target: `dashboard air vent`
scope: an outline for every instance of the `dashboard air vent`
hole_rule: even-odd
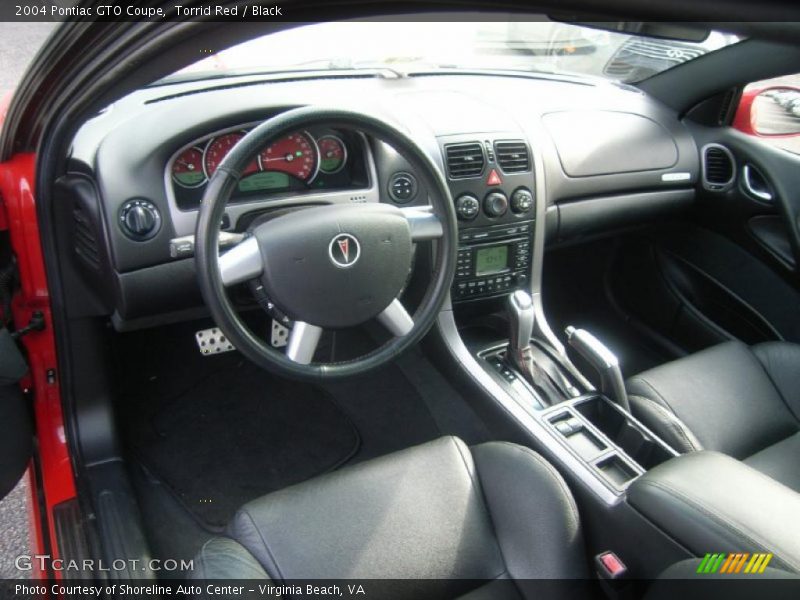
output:
[[[498,164],[505,173],[516,173],[525,172],[530,169],[530,161],[529,152],[526,142],[519,140],[511,141],[499,141],[495,142],[495,152]]]
[[[75,207],[73,211],[74,227],[74,246],[76,253],[87,265],[96,270],[100,270],[100,254],[96,237],[93,230],[92,223],[80,207]]]
[[[453,144],[445,146],[446,160],[448,174],[451,179],[474,177],[482,175],[484,169],[485,161],[482,147],[480,143],[474,142],[469,143]]]
[[[709,144],[703,148],[703,183],[706,188],[713,191],[723,191],[729,187],[733,182],[735,177],[735,164],[732,153],[724,146],[717,144]]]

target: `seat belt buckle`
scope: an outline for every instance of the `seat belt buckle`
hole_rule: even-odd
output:
[[[625,578],[628,573],[628,569],[618,556],[613,551],[606,551],[595,556],[595,563],[599,575],[603,580],[610,581],[618,581]]]
[[[627,567],[615,553],[611,551],[606,551],[595,556],[595,566],[600,582],[601,587],[606,597],[610,600],[629,600],[633,598],[634,587],[630,579],[628,578],[629,572]]]

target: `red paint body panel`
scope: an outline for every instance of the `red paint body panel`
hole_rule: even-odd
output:
[[[739,104],[732,123],[733,127],[746,134],[757,136],[753,123],[752,105],[755,99],[764,89],[753,89],[742,94]]]
[[[43,331],[29,333],[22,339],[29,357],[30,373],[25,384],[33,390],[36,427],[40,457],[42,490],[44,497],[44,508],[50,542],[56,540],[52,510],[58,504],[76,496],[74,477],[66,437],[58,378],[55,343],[47,282],[39,232],[34,193],[35,154],[20,154],[0,165],[0,195],[13,250],[17,258],[21,287],[12,304],[15,323],[19,329],[29,322],[33,312],[40,311],[44,316],[46,327]],[[51,554],[57,557],[57,545],[52,543]]]

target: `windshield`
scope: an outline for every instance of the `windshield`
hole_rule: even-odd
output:
[[[625,82],[636,82],[739,40],[736,36],[714,31],[701,43],[655,39],[542,20],[538,21],[384,22],[370,21],[322,23],[298,27],[264,36],[216,53],[180,71],[166,80],[201,79],[206,77],[249,74],[268,71],[389,68],[402,73],[435,69],[490,69],[600,77]]]

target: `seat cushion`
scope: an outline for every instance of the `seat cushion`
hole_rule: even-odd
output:
[[[627,383],[633,413],[677,450],[687,452],[704,449],[718,451],[740,460],[747,460],[752,466],[800,491],[800,465],[796,435],[800,430],[800,346],[783,342],[772,342],[749,347],[739,342],[728,342],[644,372],[630,379]]]
[[[498,581],[519,578],[584,578],[587,572],[577,509],[564,481],[544,459],[526,448],[506,443],[488,443],[470,450],[457,438],[445,437],[435,441],[340,470],[266,496],[242,507],[229,527],[229,541],[209,541],[197,559],[207,569],[195,571],[195,577],[250,578],[259,566],[274,581],[309,579],[405,579],[420,587],[412,595],[428,595],[433,584],[444,596],[497,597],[521,597],[515,585],[498,585]],[[475,581],[486,582],[486,590]]]

